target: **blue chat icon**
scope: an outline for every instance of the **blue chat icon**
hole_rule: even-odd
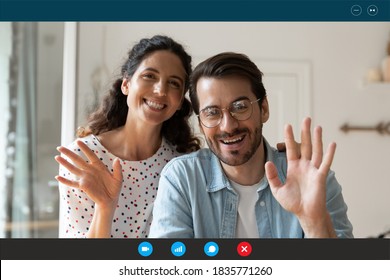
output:
[[[205,254],[210,257],[213,257],[217,255],[219,251],[219,247],[217,243],[213,242],[209,242],[205,244],[204,249]]]

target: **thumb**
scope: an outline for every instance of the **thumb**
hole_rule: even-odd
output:
[[[268,161],[265,165],[265,168],[266,176],[270,185],[271,189],[277,188],[282,186],[282,184],[278,176],[278,173],[276,168],[273,162]]]
[[[122,168],[119,158],[115,158],[113,164],[113,175],[114,179],[116,179],[118,181],[122,182]]]

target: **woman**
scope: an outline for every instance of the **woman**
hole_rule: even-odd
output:
[[[173,157],[200,149],[199,140],[193,135],[187,120],[192,112],[190,102],[184,97],[189,85],[189,76],[191,72],[191,58],[180,44],[168,37],[159,35],[148,39],[143,39],[130,50],[127,60],[122,67],[121,78],[117,79],[99,109],[90,116],[87,128],[79,131],[77,136],[81,138],[72,143],[68,148],[61,147],[57,148],[64,156],[56,156],[56,161],[61,165],[59,175],[55,177],[60,183],[60,237],[117,238],[147,238],[152,219],[152,209],[157,190],[160,172],[166,163]]]

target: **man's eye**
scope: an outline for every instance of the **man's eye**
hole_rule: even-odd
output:
[[[242,112],[247,110],[248,108],[248,104],[247,106],[246,102],[236,102],[232,104],[231,108],[232,112]]]
[[[216,108],[210,108],[204,111],[204,115],[209,118],[219,117],[220,113],[220,110]]]

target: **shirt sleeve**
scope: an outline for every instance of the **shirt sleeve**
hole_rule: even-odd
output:
[[[353,238],[353,228],[351,223],[348,218],[347,213],[348,208],[344,200],[342,193],[342,189],[340,185],[336,179],[334,171],[330,171],[327,178],[327,192],[326,196],[327,202],[327,208],[329,212],[337,237],[342,238]]]
[[[190,204],[183,193],[181,189],[183,183],[177,178],[181,175],[170,176],[169,171],[168,164],[161,173],[157,195],[154,205],[153,214],[153,219],[150,231],[149,237],[154,238],[194,238],[192,214]]]

